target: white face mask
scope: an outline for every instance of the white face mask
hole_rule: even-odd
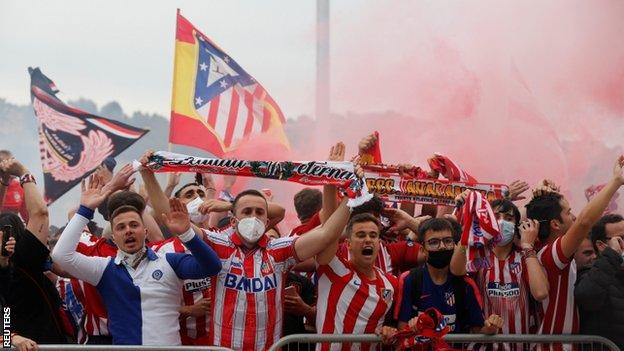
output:
[[[512,222],[500,219],[498,222],[501,235],[501,240],[502,241],[498,242],[498,246],[504,246],[508,244],[512,241],[513,241],[515,233],[515,226]]]
[[[255,217],[248,217],[238,221],[237,229],[242,238],[246,240],[249,243],[255,244],[264,234],[265,230],[265,224]]]
[[[198,223],[196,224],[202,223],[208,219],[209,215],[208,214],[204,215],[199,212],[199,209],[200,205],[204,202],[199,196],[192,201],[186,204],[187,210],[189,214],[190,218],[190,220],[194,223]]]

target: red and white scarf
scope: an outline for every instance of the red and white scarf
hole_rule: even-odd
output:
[[[449,180],[454,181],[459,181],[469,183],[476,183],[477,180],[460,167],[460,166],[449,158],[438,153],[435,153],[433,158],[429,159],[429,164],[431,169],[437,171],[444,177]]]
[[[458,216],[463,229],[460,243],[467,248],[467,270],[473,272],[483,268],[487,268],[491,265],[488,259],[491,248],[501,240],[498,223],[489,202],[478,191],[470,191],[462,208],[458,211],[460,216]]]
[[[141,166],[149,168],[155,172],[194,172],[264,178],[301,183],[307,185],[335,185],[342,189],[349,198],[348,206],[353,207],[358,206],[371,199],[372,195],[367,192],[366,184],[354,173],[354,164],[350,162],[320,161],[257,161],[230,159],[208,158],[198,157],[162,151],[158,151],[153,154],[145,165],[135,162],[137,168]]]

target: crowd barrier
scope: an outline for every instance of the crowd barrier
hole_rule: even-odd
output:
[[[469,349],[468,345],[474,343],[486,344],[501,343],[541,344],[546,343],[560,343],[578,346],[588,346],[582,349],[600,351],[604,350],[613,351],[620,351],[617,345],[610,340],[603,337],[591,335],[544,335],[524,334],[504,335],[454,334],[445,336],[444,340],[455,345],[460,344],[465,345],[464,349]],[[276,343],[270,347],[269,351],[278,351],[288,345],[298,343],[319,343],[323,342],[342,343],[376,343],[381,341],[379,336],[372,334],[359,335],[353,334],[294,334],[282,338]],[[189,351],[193,350],[214,351],[231,351],[231,349],[222,347],[192,346],[122,346],[100,345],[39,345],[39,350],[46,351],[82,350],[87,351],[128,351],[132,350],[147,351]]]
[[[537,344],[548,343],[556,343],[571,344],[577,346],[588,346],[583,350],[606,351],[620,351],[617,345],[610,340],[603,337],[592,335],[546,335],[524,334],[501,335],[461,334],[445,335],[444,340],[455,345],[460,344],[464,345],[463,349],[469,349],[468,345],[474,343],[486,344],[505,343]],[[381,339],[377,335],[371,334],[364,335],[346,334],[294,334],[282,338],[269,349],[269,351],[278,351],[285,346],[295,343],[319,343],[323,342],[350,343],[378,343]]]
[[[167,351],[171,350],[176,351],[189,351],[193,350],[214,351],[233,351],[232,349],[223,347],[210,346],[143,346],[121,345],[95,345],[65,344],[63,345],[39,345],[39,350],[48,351],[61,351],[72,350],[79,351],[77,350],[86,351],[136,351]]]

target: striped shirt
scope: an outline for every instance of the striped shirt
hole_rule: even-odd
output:
[[[561,244],[561,236],[553,242],[548,244],[539,251],[538,257],[546,272],[549,285],[549,295],[542,303],[542,312],[543,318],[539,330],[539,334],[573,334],[578,333],[578,313],[575,305],[574,296],[574,286],[577,274],[576,267],[576,263],[570,258],[564,256]],[[542,345],[544,350],[571,350],[571,344],[558,344],[546,345]]]
[[[204,239],[216,252],[222,262],[222,270],[218,275],[211,278],[211,312],[212,318],[209,330],[209,344],[217,346],[227,347],[237,350],[266,350],[281,337],[283,326],[283,293],[285,286],[287,272],[299,261],[293,248],[298,236],[270,240],[264,235],[253,250],[249,250],[244,247],[238,234],[225,234],[206,231]]]
[[[397,280],[393,275],[375,267],[376,279],[370,279],[360,274],[352,267],[350,263],[336,255],[328,265],[320,265],[317,270],[318,280],[318,291],[316,325],[317,332],[325,334],[370,334],[375,333],[376,329],[382,326],[386,313],[390,310],[397,286]],[[317,350],[376,350],[378,345],[364,344],[326,344],[317,344]]]
[[[530,290],[526,263],[519,251],[512,250],[506,259],[500,260],[491,250],[489,259],[491,266],[477,272],[476,281],[484,299],[483,304],[485,317],[495,314],[502,316],[504,323],[500,334],[528,334],[531,320],[529,297]],[[499,343],[487,348],[488,349],[510,351],[523,350],[522,344]]]

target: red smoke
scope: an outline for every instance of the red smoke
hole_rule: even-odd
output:
[[[271,149],[248,147],[245,152],[246,158],[269,159],[321,159],[326,156],[331,142],[345,141],[349,156],[354,154],[360,138],[376,129],[381,133],[383,160],[388,163],[411,162],[424,167],[427,158],[437,151],[450,157],[481,181],[509,183],[515,179],[523,179],[532,184],[543,178],[551,178],[560,184],[577,211],[585,204],[584,189],[591,184],[604,183],[611,175],[612,164],[622,149],[624,102],[624,24],[624,1],[559,1],[401,2],[380,2],[357,7],[333,4],[331,28],[331,110],[334,114],[328,121],[290,120],[287,129],[293,147],[290,153],[273,154]],[[285,191],[277,191],[283,184],[268,183],[281,203],[291,205],[293,192],[302,187],[289,185]]]

